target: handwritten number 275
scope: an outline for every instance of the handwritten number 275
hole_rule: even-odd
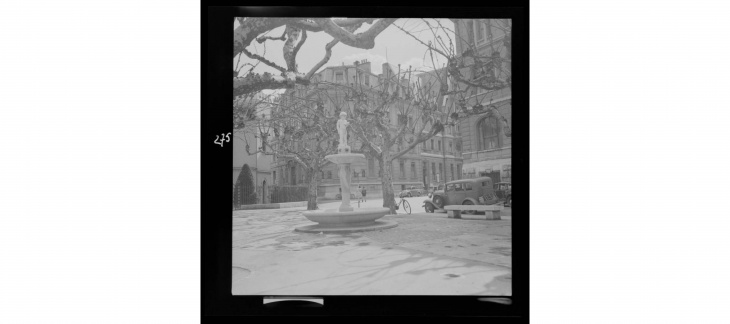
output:
[[[230,132],[227,134],[223,134],[223,132],[220,136],[216,135],[216,140],[214,140],[215,145],[216,144],[219,144],[222,148],[225,139],[225,142],[230,142],[230,137],[231,133]]]

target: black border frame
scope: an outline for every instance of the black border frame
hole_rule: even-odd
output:
[[[387,7],[381,6],[361,7],[202,7],[202,15],[201,122],[201,316],[233,315],[238,316],[305,315],[358,316],[381,316],[385,315],[494,317],[503,320],[527,320],[529,307],[529,86],[529,9],[527,0],[506,2],[494,2],[482,7]],[[487,296],[318,296],[324,299],[324,306],[290,302],[281,302],[263,305],[263,296],[232,296],[231,291],[232,222],[230,216],[230,169],[232,158],[232,145],[219,146],[212,142],[218,134],[232,132],[231,94],[232,88],[231,66],[232,58],[233,18],[242,16],[297,17],[308,16],[321,17],[482,18],[513,18],[513,57],[512,122],[512,144],[513,189],[519,200],[513,209],[518,218],[512,220],[513,259],[512,264],[512,303],[508,305],[477,300]]]

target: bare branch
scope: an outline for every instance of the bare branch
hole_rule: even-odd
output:
[[[283,89],[291,87],[295,84],[308,85],[310,84],[310,80],[305,78],[301,75],[297,74],[293,80],[279,76],[272,75],[268,73],[264,73],[262,76],[254,73],[250,73],[243,77],[238,77],[234,78],[233,85],[234,89],[233,94],[234,99],[235,97],[249,93],[252,93],[267,89],[273,90],[278,89]]]
[[[296,62],[296,58],[297,54],[301,47],[303,45],[307,38],[307,31],[305,30],[301,30],[302,36],[301,34],[301,39],[298,44],[294,48],[291,53],[291,61],[292,65],[287,67],[289,67],[289,71],[298,72],[298,67]]]
[[[335,45],[339,43],[339,41],[340,40],[334,39],[325,46],[326,53],[325,54],[324,58],[319,62],[307,73],[305,77],[306,79],[310,79],[316,71],[320,69],[324,64],[328,62],[331,56],[332,50],[332,49]]]
[[[234,39],[233,54],[234,56],[242,52],[251,42],[256,36],[264,32],[281,26],[287,23],[292,18],[268,18],[250,17],[244,20],[239,19],[240,24],[234,31]]]
[[[325,30],[325,32],[332,36],[332,37],[349,46],[365,49],[373,49],[375,37],[393,23],[396,19],[388,18],[379,20],[375,23],[366,31],[362,33],[353,34],[334,23],[331,19],[323,18],[318,18],[314,21]]]
[[[332,21],[337,25],[344,28],[352,26],[358,25],[358,27],[363,23],[372,23],[377,18],[347,18],[345,19],[339,19]],[[324,30],[320,25],[313,21],[307,21],[311,19],[302,19],[292,24],[300,28],[313,32],[320,32]]]
[[[278,70],[283,73],[285,73],[286,69],[282,67],[281,67],[276,64],[257,54],[254,54],[250,52],[244,48],[243,50],[242,48],[242,52],[251,58],[256,59]]]
[[[283,56],[288,68],[286,69],[292,72],[296,72],[296,53],[300,45],[295,43],[299,40],[301,30],[288,24],[286,28],[286,33],[288,37],[283,47]]]
[[[417,37],[396,24],[392,24],[416,40],[422,44],[433,50],[447,58],[450,56],[447,54],[437,49],[430,45],[425,43],[422,41]]]
[[[259,34],[282,26],[286,24],[290,24],[299,28],[305,29],[311,32],[320,32],[324,30],[321,26],[313,22],[308,22],[312,19],[290,18],[270,18],[250,17],[246,19],[239,18],[240,25],[234,30],[234,39],[233,54],[234,56],[243,51]],[[345,27],[365,23],[371,23],[376,19],[370,18],[351,18],[347,19],[334,20],[334,24],[341,27]]]
[[[283,41],[286,40],[286,30],[285,30],[280,37],[262,36],[256,39],[256,40],[258,43],[262,43],[267,40],[279,40]]]

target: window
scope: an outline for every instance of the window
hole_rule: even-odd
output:
[[[434,150],[434,141],[435,140],[431,139],[431,144],[430,142],[431,146],[430,144],[431,147],[431,150]]]
[[[422,149],[425,150],[427,149],[427,145],[425,141],[423,142],[422,143]]]
[[[446,186],[446,190],[444,191],[454,191],[455,189],[455,188],[454,184],[449,184]]]
[[[505,164],[507,165],[503,165],[502,176],[503,179],[510,179],[511,177],[511,165]]]
[[[464,190],[467,191],[471,191],[472,189],[472,183],[464,183]]]
[[[439,173],[443,178],[444,172],[444,167],[442,163],[439,163]]]
[[[374,159],[370,158],[369,160],[368,158],[368,169],[370,174],[374,174],[375,173],[374,170],[375,166],[374,163]]]
[[[400,175],[402,179],[406,177],[405,169],[405,165],[403,160],[399,160]]]
[[[449,153],[452,153],[453,151],[453,142],[449,142]]]
[[[439,139],[438,144],[438,150],[441,151],[441,142]]]
[[[462,175],[462,171],[461,166],[460,164],[457,164],[457,175],[458,179],[461,179]]]
[[[487,117],[479,121],[477,125],[478,150],[486,150],[501,147],[497,122],[495,118],[491,117]]]
[[[335,80],[337,83],[341,83],[344,82],[344,73],[340,72],[336,72],[335,75]]]
[[[413,179],[417,179],[416,163],[414,162],[412,162],[411,165],[411,178]]]
[[[353,170],[353,178],[358,178],[359,174],[358,172]]]
[[[431,163],[432,177],[432,181],[435,181],[436,179],[436,168],[435,163]]]
[[[428,174],[427,170],[428,164],[427,162],[423,161],[422,164],[422,175],[424,183],[425,183],[426,180],[425,179]]]
[[[276,171],[273,171],[273,184],[275,185],[277,182]]]
[[[332,171],[327,171],[327,179],[332,179]]]
[[[366,173],[364,169],[361,169],[361,177],[364,178],[366,177]]]
[[[474,42],[474,25],[473,21],[468,21],[466,31],[467,29],[467,39],[470,44],[473,44]]]
[[[484,24],[476,19],[474,26],[474,31],[476,38],[477,39],[475,39],[477,43],[481,43],[484,42]]]
[[[453,185],[454,186],[454,190],[457,191],[464,191],[463,186],[462,188],[462,184],[458,183]]]
[[[452,163],[450,166],[451,175],[451,179],[454,180],[455,178],[454,170],[454,166]]]

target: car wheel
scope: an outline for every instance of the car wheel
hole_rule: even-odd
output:
[[[463,212],[466,214],[472,215],[476,213],[476,211],[474,210],[464,210]],[[468,200],[463,202],[463,205],[474,205],[472,201]]]
[[[439,208],[443,208],[444,202],[443,198],[441,196],[435,195],[433,199],[433,202],[435,206]]]
[[[434,207],[432,204],[428,203],[426,203],[425,206],[425,211],[428,213],[434,213],[435,208]]]

